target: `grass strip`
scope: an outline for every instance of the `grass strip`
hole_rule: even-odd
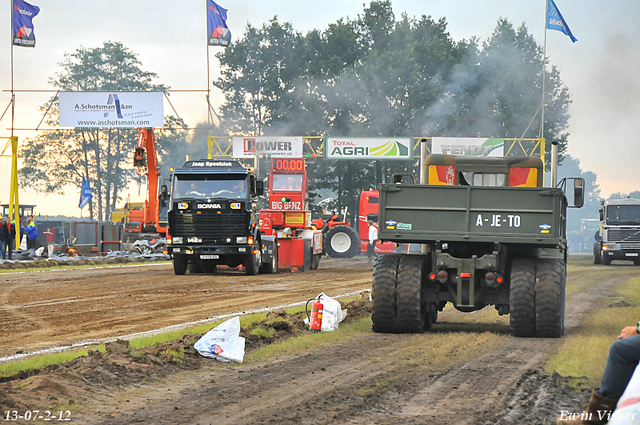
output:
[[[171,264],[170,262],[162,261],[155,262],[145,261],[137,261],[135,262],[129,262],[110,264],[97,264],[75,265],[60,265],[41,267],[15,268],[9,269],[0,269],[0,274],[34,272],[41,272],[55,270],[67,270],[91,268],[121,267],[126,266],[149,265],[160,265]]]
[[[640,303],[640,277],[634,277],[619,284],[612,288],[608,295],[599,301],[590,312],[585,312],[586,316],[577,328],[569,332],[545,366],[545,370],[550,373],[555,371],[563,376],[585,377],[584,384],[591,389],[597,387],[605,367],[610,345],[614,342],[623,327],[635,325],[638,320],[638,311],[637,307]],[[610,277],[611,270],[605,270]]]

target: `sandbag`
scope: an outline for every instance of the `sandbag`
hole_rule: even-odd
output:
[[[323,311],[321,331],[332,331],[338,329],[339,324],[346,316],[347,310],[342,311],[340,302],[322,293],[317,297],[323,305]]]
[[[194,348],[204,357],[213,358],[223,362],[235,362],[242,363],[245,350],[245,338],[239,336],[240,328],[239,316],[235,316],[212,329],[206,333],[194,344]]]

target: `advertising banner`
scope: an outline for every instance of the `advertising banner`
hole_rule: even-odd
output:
[[[463,156],[486,157],[500,157],[504,156],[504,139],[500,138],[451,138],[433,137],[431,152],[435,154],[441,154]]]
[[[164,126],[163,107],[163,92],[59,92],[59,126],[64,127],[115,128],[160,127]]]
[[[407,137],[387,137],[365,138],[335,137],[327,137],[325,140],[325,159],[374,160],[409,160],[413,159],[413,142],[411,138]]]
[[[262,137],[233,137],[233,158],[240,158],[269,155],[272,157],[284,157],[299,158],[303,157],[303,137]]]

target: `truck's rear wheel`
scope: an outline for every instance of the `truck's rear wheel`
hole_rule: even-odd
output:
[[[360,238],[353,228],[345,225],[338,225],[331,228],[326,234],[324,240],[325,245],[324,246],[326,253],[333,258],[351,258],[360,252]]]
[[[397,272],[400,259],[400,255],[394,255],[390,254],[381,256],[377,259],[374,265],[372,287],[372,328],[374,332],[395,332],[398,327],[396,312],[396,294]]]
[[[313,254],[313,249],[311,249],[311,262],[310,269],[312,270],[316,270],[318,269],[321,257],[321,254]]]
[[[603,265],[609,265],[611,264],[611,260],[609,256],[604,252],[602,252],[601,255],[601,261]]]
[[[528,258],[518,258],[513,260],[511,267],[510,284],[510,324],[511,332],[514,336],[521,337],[532,337],[536,335],[535,293],[536,273],[535,260]]]
[[[246,275],[258,275],[262,261],[262,255],[260,247],[258,244],[254,243],[251,249],[251,253],[246,256],[246,260],[244,265],[246,270]]]
[[[183,275],[186,273],[187,265],[187,260],[184,255],[180,254],[173,254],[173,263],[174,273],[177,275]]]
[[[374,266],[374,273],[372,287],[372,298],[373,302],[372,313],[373,331],[378,332],[401,333],[422,332],[431,328],[431,315],[426,313],[422,304],[421,291],[423,264],[423,259],[419,257],[412,257],[401,255],[384,255],[377,260]]]
[[[550,338],[561,337],[564,333],[565,284],[566,280],[565,265],[563,260],[543,259],[538,259],[536,267],[535,302],[536,320],[536,336],[541,337]]]
[[[595,242],[593,246],[593,263],[596,264],[601,264],[601,252],[599,243]]]
[[[431,328],[432,315],[427,313],[422,302],[421,290],[423,267],[423,257],[402,256],[400,262],[398,270],[397,299],[397,307],[399,318],[400,332],[415,333],[419,333]]]

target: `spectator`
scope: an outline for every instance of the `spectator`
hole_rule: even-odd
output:
[[[293,176],[289,176],[285,185],[281,187],[281,190],[301,190],[301,189],[300,185],[296,183],[295,179]]]
[[[369,230],[368,234],[369,236],[369,241],[367,245],[368,262],[371,262],[373,256],[375,256],[375,247],[377,243],[378,239],[378,230],[375,226],[373,220],[368,220]]]
[[[36,248],[35,244],[38,234],[35,222],[33,220],[33,216],[28,216],[27,220],[27,224],[25,227],[25,231],[27,234],[27,250],[35,249]]]
[[[625,327],[615,342],[611,345],[607,362],[601,381],[600,387],[593,390],[589,404],[584,413],[577,419],[569,420],[566,415],[561,415],[556,424],[567,425],[601,425],[607,422],[610,414],[615,408],[617,401],[623,393],[633,374],[640,360],[640,336],[638,332],[640,325],[640,320],[637,325]]]
[[[3,217],[0,222],[0,256],[2,260],[6,259],[6,249],[9,242],[10,235],[6,223],[7,219]]]

